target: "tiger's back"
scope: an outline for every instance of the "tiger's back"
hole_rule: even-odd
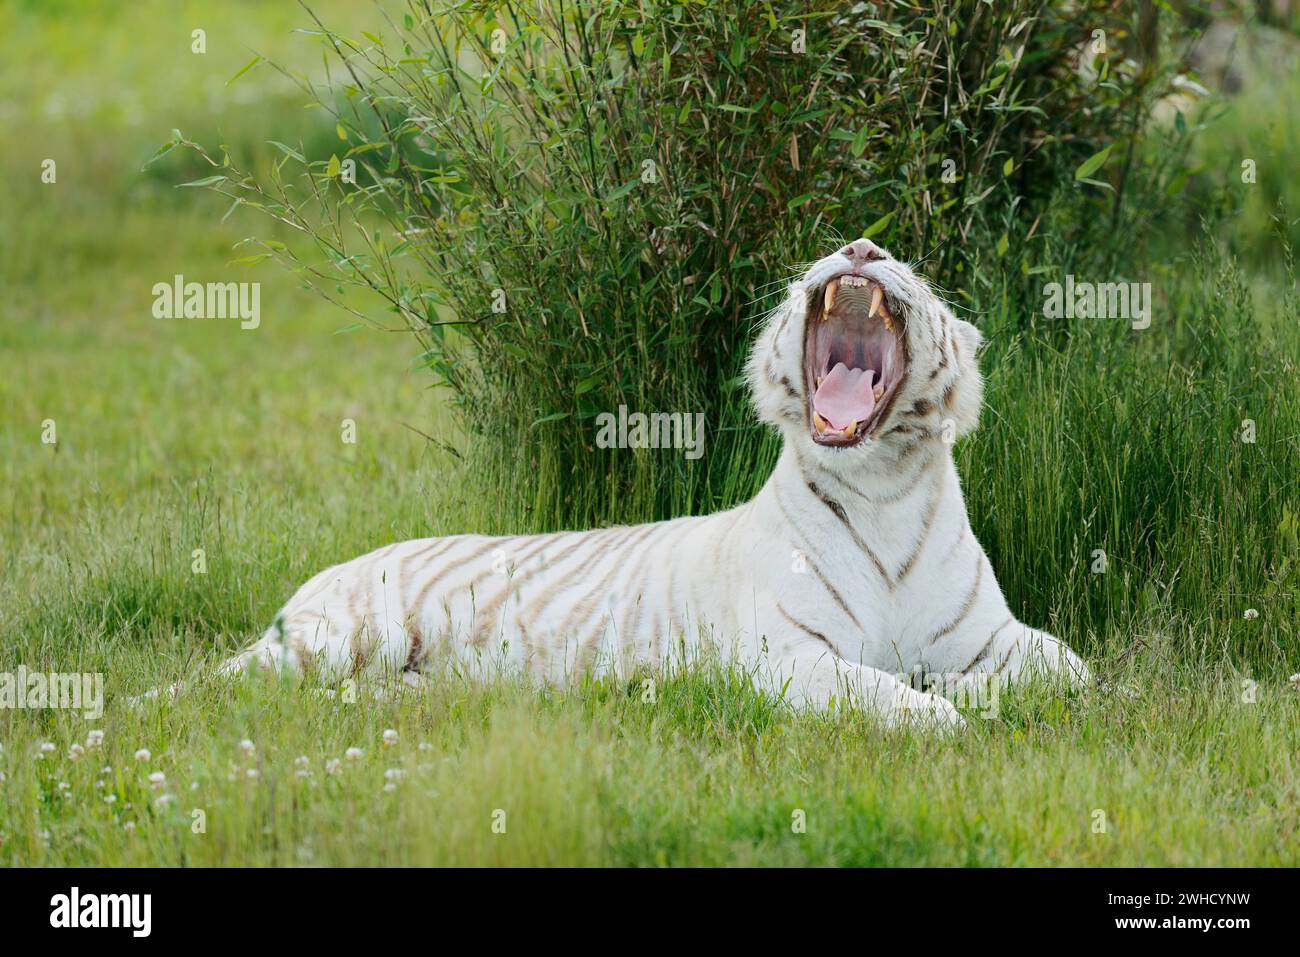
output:
[[[268,666],[334,679],[372,671],[385,674],[420,673],[450,665],[475,678],[508,670],[558,685],[576,675],[661,662],[670,644],[701,624],[724,625],[726,601],[688,559],[712,548],[715,530],[728,513],[717,515],[587,531],[499,537],[468,535],[410,540],[390,545],[324,571],[307,582],[284,606],[273,625],[237,664],[242,668],[255,659]]]

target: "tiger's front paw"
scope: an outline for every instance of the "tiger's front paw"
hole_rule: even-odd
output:
[[[886,716],[886,723],[893,728],[903,726],[944,731],[957,731],[966,728],[966,722],[953,704],[945,698],[936,694],[920,692],[903,685]]]
[[[1044,631],[1024,626],[1024,634],[1010,649],[1006,661],[1009,666],[1003,673],[1004,677],[1015,681],[1034,680],[1063,681],[1076,688],[1086,685],[1090,680],[1090,672],[1085,662],[1060,639]]]
[[[1090,672],[1085,662],[1062,641],[1058,638],[1045,632],[1038,631],[1040,659],[1036,670],[1047,677],[1065,681],[1070,687],[1079,688],[1088,684],[1090,680]]]
[[[1091,673],[1083,659],[1067,647],[1062,644],[1062,670],[1070,684],[1076,688],[1086,686],[1091,680]]]

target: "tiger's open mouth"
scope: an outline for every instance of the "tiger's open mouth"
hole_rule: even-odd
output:
[[[813,440],[820,445],[846,447],[860,444],[883,420],[906,373],[907,355],[900,322],[891,313],[882,287],[870,279],[850,274],[833,278],[812,296],[809,306],[804,352],[809,424]]]

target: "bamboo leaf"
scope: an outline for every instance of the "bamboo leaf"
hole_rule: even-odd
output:
[[[1115,144],[1112,143],[1080,164],[1074,175],[1075,181],[1083,181],[1102,166],[1106,161]]]
[[[545,423],[561,420],[570,416],[570,412],[565,412],[555,413],[541,417],[532,422],[529,428],[533,429]]]
[[[890,223],[894,215],[894,211],[891,211],[878,219],[864,230],[861,238],[870,238],[884,230]]]
[[[277,148],[286,155],[291,157],[301,162],[305,163],[306,159],[301,153],[280,142],[272,140],[266,141]]]
[[[228,177],[221,175],[214,175],[200,179],[179,184],[176,188],[193,187],[204,187],[213,185],[217,183],[226,181]]]
[[[237,80],[252,69],[262,63],[264,58],[258,54],[240,69],[231,77],[227,80],[225,85],[228,86]]]

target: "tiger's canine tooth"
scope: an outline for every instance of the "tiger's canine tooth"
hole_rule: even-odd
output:
[[[835,298],[839,288],[840,282],[839,278],[834,278],[827,283],[824,293],[824,317],[832,312]]]
[[[841,435],[845,438],[852,438],[856,431],[857,422],[852,422],[841,430]]]
[[[820,433],[829,431],[829,424],[827,420],[822,417],[819,413],[814,412],[814,424]]]
[[[876,385],[873,390],[873,396],[875,401],[879,402],[883,393],[883,386],[879,385]]]
[[[879,309],[883,300],[883,289],[877,285],[873,291],[870,309],[868,318],[873,318]]]

